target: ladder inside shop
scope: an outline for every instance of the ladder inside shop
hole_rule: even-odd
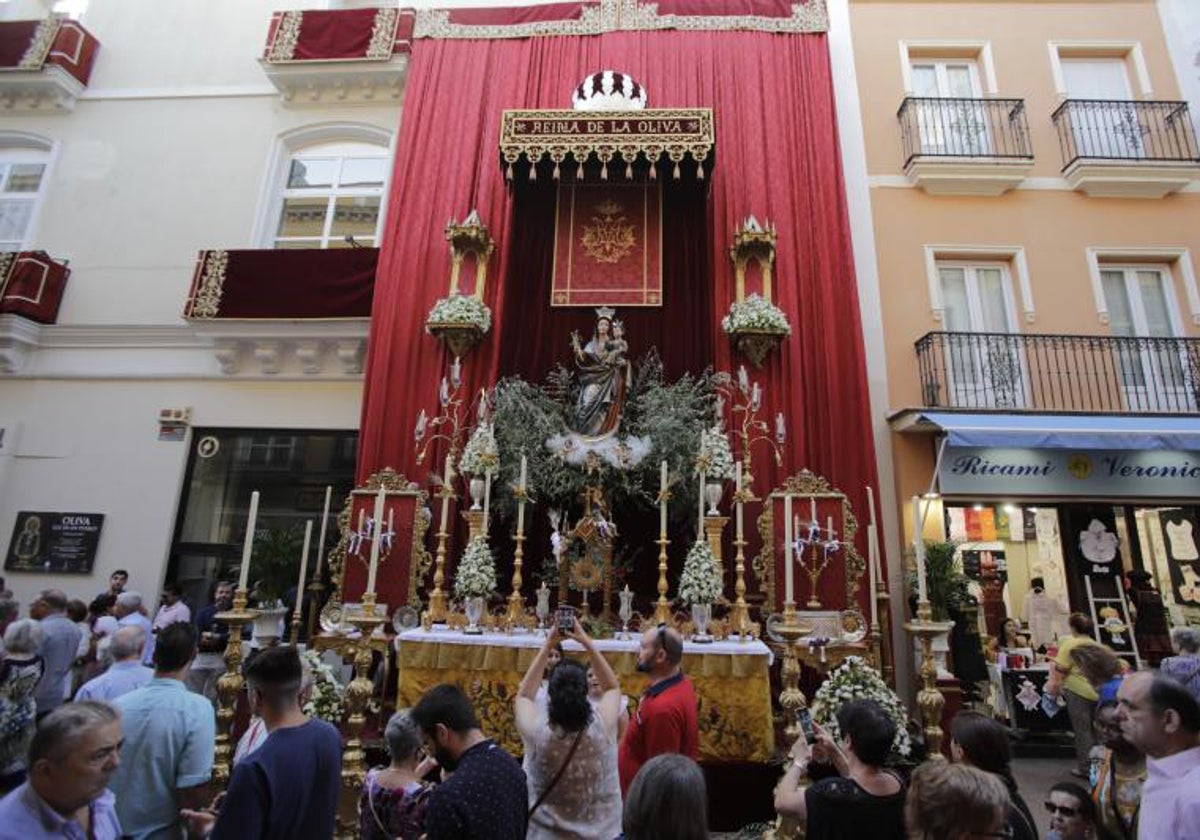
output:
[[[1103,586],[1093,588],[1093,577],[1084,575],[1090,613],[1094,628],[1093,635],[1096,640],[1106,644],[1114,650],[1119,656],[1132,664],[1135,670],[1142,668],[1142,662],[1138,652],[1127,602],[1122,591],[1120,577],[1102,578]],[[1121,629],[1106,630],[1101,612],[1108,607],[1115,609],[1120,617],[1122,625]],[[1101,634],[1103,630],[1108,637],[1107,641]],[[1124,642],[1117,642],[1118,637]]]

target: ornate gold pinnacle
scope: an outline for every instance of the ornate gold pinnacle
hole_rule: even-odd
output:
[[[658,567],[659,576],[657,586],[659,596],[655,608],[655,623],[670,623],[671,619],[670,607],[666,596],[668,591],[667,572],[667,553],[666,549],[670,542],[663,534],[657,542],[659,546]]]
[[[215,619],[226,626],[229,630],[224,657],[226,672],[218,679],[217,686],[218,699],[217,726],[214,749],[213,779],[218,788],[223,788],[228,784],[232,763],[232,728],[236,701],[244,683],[241,673],[243,627],[254,619],[257,614],[256,610],[247,609],[247,592],[243,587],[235,590],[232,609],[215,615]]]
[[[355,678],[346,686],[345,699],[347,714],[344,725],[347,736],[342,761],[342,792],[339,810],[339,825],[344,830],[357,830],[357,802],[366,774],[366,762],[361,737],[366,711],[374,692],[374,684],[369,675],[373,659],[371,639],[376,629],[387,620],[376,614],[376,594],[367,592],[362,597],[362,612],[347,619],[359,629],[360,634],[355,646],[354,662]]]
[[[922,686],[917,695],[917,704],[922,716],[924,726],[923,730],[929,759],[942,760],[941,746],[945,734],[940,725],[941,715],[945,705],[945,698],[937,687],[937,666],[932,650],[932,642],[935,637],[948,632],[954,625],[950,622],[933,622],[929,601],[923,601],[918,606],[918,620],[904,624],[905,630],[917,637],[921,648],[921,660],[920,673]]]

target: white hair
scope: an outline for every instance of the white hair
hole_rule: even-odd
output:
[[[136,656],[140,656],[146,643],[146,632],[141,626],[131,625],[120,628],[113,634],[109,647],[110,656],[115,660],[125,660]]]
[[[1184,626],[1180,626],[1172,629],[1171,636],[1173,641],[1180,651],[1194,654],[1200,651],[1200,629]]]
[[[142,607],[143,601],[141,594],[135,591],[127,591],[121,593],[117,598],[117,603],[126,608],[135,611],[139,610]]]
[[[29,618],[16,621],[9,625],[6,629],[3,636],[3,642],[6,652],[12,654],[35,654],[41,646],[44,634],[39,622]]]

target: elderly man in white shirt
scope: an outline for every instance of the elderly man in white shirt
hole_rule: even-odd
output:
[[[1144,785],[1139,813],[1138,837],[1155,840],[1193,840],[1200,837],[1200,734],[1200,703],[1180,684],[1171,678],[1149,672],[1140,672],[1125,679],[1118,690],[1118,718],[1124,738],[1147,755],[1147,779]]]
[[[139,592],[127,591],[119,595],[112,614],[117,617],[119,627],[134,626],[141,627],[147,635],[147,639],[142,659],[142,664],[153,667],[153,651],[155,643],[151,621],[143,612],[143,599]]]
[[[114,661],[108,670],[83,685],[76,694],[76,700],[91,700],[109,702],[146,684],[153,676],[153,669],[143,665],[141,661],[147,636],[144,630],[137,626],[128,626],[119,629],[113,636],[110,646],[110,652]]]

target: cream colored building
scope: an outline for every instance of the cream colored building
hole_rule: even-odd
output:
[[[883,475],[891,471],[899,529],[911,561],[915,497],[934,491],[922,507],[924,536],[960,540],[969,565],[982,562],[984,610],[993,633],[1004,614],[1020,616],[1032,577],[1040,577],[1066,610],[1121,609],[1110,573],[1139,566],[1151,571],[1176,621],[1184,621],[1192,572],[1190,535],[1200,480],[1200,297],[1195,273],[1200,243],[1200,158],[1195,139],[1195,40],[1177,27],[1196,17],[1189,5],[1135,0],[1049,3],[850,0],[849,17],[871,220],[869,242],[855,229],[868,355],[880,366],[872,368],[876,418],[888,428],[880,455]],[[1113,533],[1119,556],[1106,565],[1092,548]],[[1097,518],[1105,530],[1087,531]]]

